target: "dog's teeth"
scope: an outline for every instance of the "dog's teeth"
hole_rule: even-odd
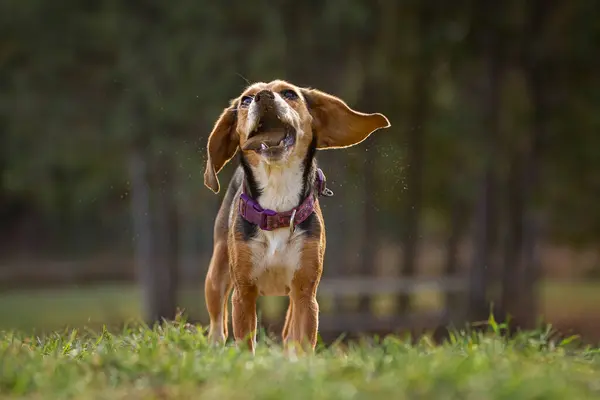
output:
[[[267,150],[268,147],[263,141],[260,146],[261,150]]]

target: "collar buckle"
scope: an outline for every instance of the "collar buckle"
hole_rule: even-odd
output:
[[[261,207],[261,211],[257,210],[260,216],[260,220],[259,227],[263,230],[271,230],[272,228],[269,224],[269,217],[276,216],[278,213],[273,210],[267,209],[262,209]]]

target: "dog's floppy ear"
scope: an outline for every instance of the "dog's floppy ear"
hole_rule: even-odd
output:
[[[334,96],[315,89],[303,89],[302,93],[306,101],[310,112],[313,118],[313,128],[317,136],[317,148],[322,149],[331,149],[348,147],[358,144],[367,138],[370,134],[379,129],[390,127],[389,121],[383,114],[377,113],[368,114],[359,112],[352,109],[342,100]]]
[[[212,131],[208,139],[207,152],[207,162],[204,177],[204,184],[215,193],[219,193],[220,187],[217,175],[223,167],[236,153],[239,145],[239,138],[236,131],[237,113],[236,100],[233,100],[230,106],[224,110],[216,122]]]

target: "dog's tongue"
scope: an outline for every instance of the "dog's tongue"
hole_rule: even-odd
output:
[[[269,132],[259,133],[253,136],[247,140],[243,147],[243,151],[255,151],[263,149],[268,148],[279,146],[282,141],[285,137],[286,133],[285,129],[281,128],[282,129],[270,130]]]

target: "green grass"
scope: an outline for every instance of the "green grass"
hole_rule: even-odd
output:
[[[570,340],[552,341],[549,331],[522,333],[510,340],[500,336],[498,327],[487,333],[456,334],[443,345],[435,345],[425,337],[417,342],[391,337],[381,340],[345,346],[319,347],[316,354],[296,357],[285,353],[279,345],[266,338],[261,338],[255,357],[231,344],[223,348],[210,348],[202,330],[180,321],[166,326],[151,329],[140,327],[126,329],[118,334],[69,331],[38,338],[17,333],[0,333],[0,394],[2,398],[55,399],[184,399],[367,399],[371,397],[389,399],[584,399],[600,397],[600,349],[574,347]]]

